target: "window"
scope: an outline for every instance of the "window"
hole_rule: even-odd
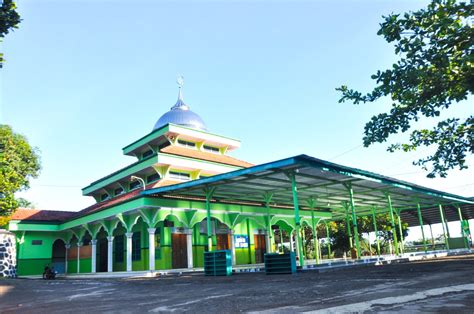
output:
[[[152,150],[148,150],[143,153],[142,154],[142,159],[144,159],[152,155],[153,155],[153,151]]]
[[[105,193],[101,195],[101,201],[104,201],[108,199],[109,197],[110,196],[106,193]]]
[[[153,174],[149,176],[147,176],[147,183],[149,183],[157,181],[160,179],[160,175],[158,173],[154,173],[156,174]]]
[[[214,147],[206,145],[203,146],[204,151],[215,153],[219,153],[219,148]]]
[[[183,140],[178,140],[178,144],[185,147],[190,148],[195,148],[196,146],[196,144],[195,143]]]
[[[141,182],[137,180],[130,183],[130,190],[133,190],[141,186]]]
[[[184,173],[173,171],[171,171],[169,172],[170,178],[179,180],[183,180],[187,181],[190,180],[190,174],[186,173]]]
[[[119,262],[120,263],[124,261],[124,236],[122,235],[120,235],[115,237],[115,249],[114,253],[115,257],[115,262]]]
[[[134,261],[141,260],[141,233],[139,232],[134,232],[132,238],[132,260]]]
[[[42,245],[43,241],[42,243],[42,240],[32,240],[32,245]]]
[[[122,187],[120,187],[114,190],[114,195],[116,196],[122,194],[124,191]]]

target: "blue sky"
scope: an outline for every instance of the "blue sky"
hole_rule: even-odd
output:
[[[42,209],[77,210],[93,203],[92,198],[82,197],[80,188],[134,161],[131,157],[121,155],[121,148],[149,132],[158,118],[174,104],[177,96],[176,75],[181,74],[185,77],[184,99],[204,119],[210,131],[242,140],[242,147],[233,155],[256,164],[303,153],[347,165],[373,171],[431,187],[466,196],[474,195],[473,170],[452,171],[447,179],[427,179],[421,169],[411,166],[411,161],[429,151],[423,150],[409,155],[387,153],[383,144],[366,149],[361,146],[363,127],[370,117],[389,108],[388,101],[358,106],[338,103],[339,95],[334,89],[342,84],[368,91],[373,85],[370,75],[391,65],[395,59],[392,47],[376,34],[382,15],[421,8],[426,1],[221,1],[46,1],[18,0],[18,7],[23,19],[19,29],[7,36],[2,46],[7,62],[0,72],[2,80],[0,122],[10,124],[41,150],[43,168],[40,178],[32,182],[32,189],[22,194]],[[464,116],[473,111],[466,102],[456,106],[443,116]],[[419,125],[431,125],[433,120]],[[468,163],[474,165],[471,156]]]

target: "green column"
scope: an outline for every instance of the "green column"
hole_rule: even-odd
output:
[[[433,234],[432,230],[432,226],[433,225],[429,224],[431,239],[432,247],[434,251],[435,249],[435,243]]]
[[[378,235],[378,231],[376,219],[376,209],[374,208],[372,208],[372,214],[374,230],[376,240],[377,244],[377,253],[379,257],[381,255],[380,244],[380,243]]]
[[[315,223],[314,212],[313,208],[311,208],[312,224],[313,238],[314,244],[314,248],[315,260],[316,264],[319,264],[319,245],[317,237],[317,231]]]
[[[449,250],[449,243],[448,238],[445,227],[445,222],[443,209],[440,203],[439,205],[439,209],[441,218],[441,222],[443,230],[443,234],[445,238],[445,241],[446,249]]]
[[[360,259],[361,255],[359,239],[357,221],[357,219],[355,211],[355,206],[353,196],[353,190],[351,186],[349,185],[348,187],[349,191],[350,203],[352,214],[352,220],[354,233],[354,237],[356,246],[357,254],[357,258]]]
[[[444,219],[445,225],[448,238],[448,239],[450,238],[449,223],[449,222],[446,217],[445,212],[443,207],[442,211],[443,209]]]
[[[296,238],[297,242],[296,244],[296,248],[300,257],[299,262],[300,266],[303,266],[304,264],[303,256],[301,239],[300,232],[300,222],[299,209],[298,196],[296,182],[295,174],[293,173],[289,173],[288,175],[291,181],[294,207],[295,224]]]
[[[464,218],[463,220],[461,209],[459,205],[457,205],[457,208],[460,221],[461,232],[462,238],[463,236],[464,244],[466,249],[469,249],[469,243],[466,232],[465,231],[465,227]]]
[[[460,220],[461,234],[463,238],[464,244],[466,249],[469,249],[469,245],[468,240],[466,234],[464,230],[464,224],[461,209],[459,205],[455,206],[457,207],[459,218]]]
[[[400,250],[403,255],[404,252],[404,241],[403,230],[402,228],[400,215],[401,211],[397,211],[397,216],[398,224],[400,235]]]
[[[205,192],[206,197],[206,201],[207,223],[207,228],[208,246],[208,252],[212,251],[212,237],[211,220],[210,201],[215,191],[215,190],[214,186],[213,188],[205,188],[204,192]]]
[[[393,209],[390,195],[388,194],[386,194],[388,204],[390,215],[391,223],[392,227],[392,231],[394,240],[395,251],[395,255],[397,255],[399,254],[398,241],[398,236],[397,238],[395,223]]]
[[[417,205],[418,218],[422,234],[424,250],[426,254],[427,252],[427,246],[424,231],[423,225],[423,221],[421,213],[421,208],[419,202]]]
[[[305,242],[305,238],[304,233],[305,226],[306,225],[302,224],[300,229],[300,233],[302,241],[302,248],[303,256],[306,256]]]
[[[328,247],[328,259],[332,258],[331,257],[331,251],[330,236],[328,223],[325,221],[326,232]]]
[[[267,231],[269,238],[269,252],[272,253],[273,253],[274,242],[273,237],[274,235],[271,226],[270,206],[270,203],[273,196],[273,193],[265,193],[264,196],[265,205],[267,210],[267,218],[268,222],[267,227]]]
[[[344,206],[345,207],[346,213],[346,222],[348,234],[349,240],[349,244],[351,249],[353,248],[352,233],[350,225],[349,213],[348,212],[348,206],[346,202]]]

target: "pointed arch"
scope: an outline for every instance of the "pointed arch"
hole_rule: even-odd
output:
[[[101,224],[104,230],[107,234],[107,236],[113,236],[113,233],[114,231],[117,227],[120,222],[121,224],[120,220],[116,219],[113,219],[109,220],[103,220],[99,221],[99,224]]]
[[[287,217],[275,216],[271,218],[271,225],[278,225],[278,222],[283,222],[293,230],[297,229],[296,228],[295,219],[291,217]]]
[[[268,228],[267,227],[267,225],[265,221],[265,217],[261,216],[257,216],[240,214],[235,220],[235,223],[234,227],[238,224],[246,220],[247,219],[251,220],[255,222],[264,229]]]
[[[295,228],[287,223],[285,220],[278,220],[273,224],[271,225],[275,225],[279,227],[279,229],[281,229],[287,232],[291,233]]]

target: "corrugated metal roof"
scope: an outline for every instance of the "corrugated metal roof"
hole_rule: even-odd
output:
[[[300,155],[292,157],[203,179],[160,188],[143,191],[142,195],[151,195],[173,197],[205,197],[204,188],[210,186],[217,187],[213,197],[216,201],[229,202],[253,202],[264,203],[263,197],[264,193],[273,193],[272,206],[293,206],[291,183],[286,173],[295,172],[300,204],[303,210],[308,208],[305,201],[313,196],[317,201],[317,208],[332,211],[334,219],[339,219],[345,216],[344,202],[349,201],[349,194],[346,185],[350,184],[354,192],[354,201],[358,215],[369,215],[374,207],[377,212],[386,212],[388,207],[386,193],[390,194],[393,206],[397,211],[401,210],[402,214],[412,225],[416,225],[415,221],[411,219],[412,215],[407,212],[416,212],[418,202],[422,208],[423,216],[429,216],[433,222],[438,221],[435,214],[439,215],[438,204],[445,205],[448,219],[454,219],[452,207],[457,204],[463,204],[466,217],[474,216],[474,210],[465,206],[474,203],[472,199],[436,190],[367,171],[333,163],[305,155]]]

